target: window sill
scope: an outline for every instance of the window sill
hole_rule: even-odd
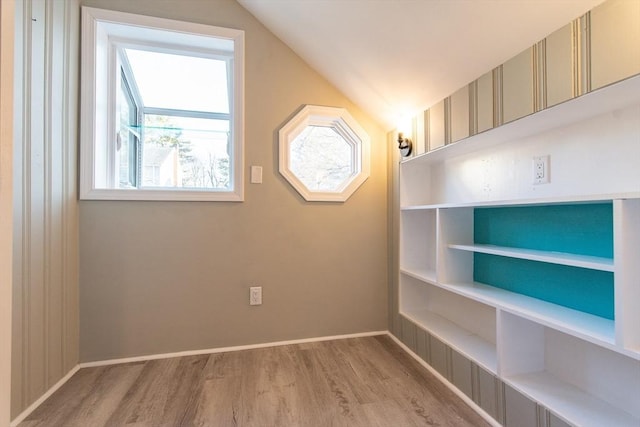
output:
[[[138,189],[95,189],[81,195],[81,200],[102,200],[125,201],[183,201],[222,202],[244,202],[244,196],[242,192],[238,191],[227,191],[229,192],[220,191],[188,190],[146,189],[142,190]]]

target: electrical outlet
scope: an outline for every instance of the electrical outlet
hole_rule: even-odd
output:
[[[252,305],[261,305],[262,303],[262,287],[250,287],[250,295],[249,304]]]
[[[550,182],[550,155],[544,156],[533,157],[533,184],[544,184]]]

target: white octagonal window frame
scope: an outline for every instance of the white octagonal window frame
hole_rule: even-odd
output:
[[[279,130],[279,171],[306,201],[319,201],[344,202],[366,181],[370,174],[370,140],[368,135],[349,113],[343,108],[306,105],[290,120]],[[304,132],[307,127],[325,127],[330,128],[338,134],[351,149],[351,155],[352,173],[334,190],[328,190],[320,191],[309,188],[296,174],[291,167],[292,156],[291,147],[296,138]]]

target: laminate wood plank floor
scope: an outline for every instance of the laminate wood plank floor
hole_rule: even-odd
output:
[[[183,357],[82,369],[28,417],[18,427],[53,426],[95,427],[106,426],[166,427],[180,426],[315,427],[335,426],[392,427],[415,426],[488,426],[484,420],[430,373],[408,355],[386,335]]]

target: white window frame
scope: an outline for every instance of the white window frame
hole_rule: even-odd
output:
[[[310,105],[306,105],[279,130],[279,171],[306,201],[345,202],[368,178],[370,174],[370,140],[368,135],[364,130],[349,113],[346,109],[342,108]],[[290,157],[291,143],[309,126],[319,126],[332,128],[349,144],[355,171],[350,178],[346,180],[342,186],[334,191],[320,191],[309,189],[296,175],[290,168]]]
[[[80,199],[85,200],[160,200],[183,201],[244,201],[244,31],[87,7],[82,7],[81,119],[80,168]],[[230,76],[230,127],[231,183],[230,190],[177,188],[138,188],[130,189],[118,188],[114,162],[117,154],[114,150],[117,124],[116,101],[120,82],[117,49],[127,45],[149,46],[162,51],[175,50],[209,56],[233,50],[233,72]]]

